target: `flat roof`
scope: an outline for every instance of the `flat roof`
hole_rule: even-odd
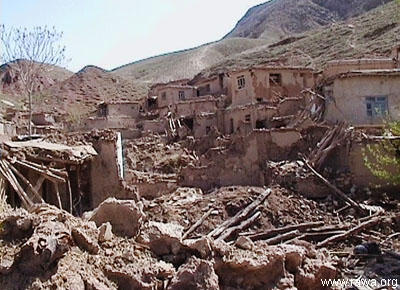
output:
[[[372,63],[387,62],[394,63],[392,58],[362,58],[360,59],[350,59],[334,60],[328,61],[327,64],[328,66],[331,65],[353,64],[368,63]]]
[[[272,66],[268,65],[270,66],[255,66],[247,68],[235,70],[230,71],[229,73],[238,73],[246,71],[255,70],[265,70],[269,71],[284,70],[303,71],[313,72],[315,70],[312,68],[297,66]]]
[[[398,69],[382,69],[362,70],[354,70],[347,73],[345,73],[339,76],[339,78],[353,77],[360,76],[395,76],[400,75],[400,68],[396,68]]]

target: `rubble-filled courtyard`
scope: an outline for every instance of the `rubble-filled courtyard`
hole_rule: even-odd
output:
[[[387,57],[330,61],[323,70],[272,61],[268,64],[198,75],[193,78],[150,84],[147,97],[138,100],[117,98],[97,102],[96,109],[74,124],[58,111],[36,111],[30,123],[28,111],[9,107],[1,125],[0,171],[0,289],[322,289],[343,289],[342,285],[324,284],[335,279],[377,279],[382,290],[384,281],[400,279],[400,225],[398,185],[385,181],[368,166],[376,155],[368,148],[388,142],[396,149],[390,153],[398,158],[399,131],[388,131],[386,116],[398,121],[400,89],[400,46],[396,45]],[[86,70],[112,83],[118,83],[117,79],[104,77],[107,73],[93,67]],[[393,177],[399,168],[397,163],[389,169]]]

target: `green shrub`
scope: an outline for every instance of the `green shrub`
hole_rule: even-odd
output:
[[[374,176],[386,181],[392,185],[400,185],[400,121],[387,123],[383,136],[386,137],[376,143],[367,145],[363,153],[365,164]]]

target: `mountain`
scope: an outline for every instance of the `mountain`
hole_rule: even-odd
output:
[[[238,61],[239,66],[243,62],[247,64],[265,62],[268,55],[274,58],[279,54],[276,53],[285,44],[289,44],[310,36],[317,30],[329,29],[330,25],[347,26],[342,20],[351,21],[352,17],[363,14],[393,0],[272,0],[263,4],[251,8],[231,32],[226,35],[222,40],[200,46],[195,48],[162,55],[134,62],[115,69],[111,72],[126,79],[148,82],[163,82],[192,77],[200,72],[221,66],[232,67]],[[261,59],[257,60],[254,56],[261,53]],[[353,36],[359,32],[348,32]],[[307,48],[302,52],[307,55]],[[275,48],[272,52],[270,45]],[[315,42],[309,45],[316,46]],[[377,23],[382,19],[376,19]],[[227,62],[231,65],[226,66]]]
[[[15,96],[19,96],[24,90],[20,77],[17,70],[12,69],[13,66],[17,66],[21,68],[33,62],[19,59],[8,63],[6,63],[0,66],[0,92],[7,95]],[[73,73],[70,71],[61,67],[53,65],[45,65],[39,69],[37,74],[35,78],[34,89],[37,92],[41,91],[53,85],[70,77]],[[37,63],[33,63],[32,71],[35,71],[35,66],[40,65]]]
[[[382,57],[389,56],[392,48],[396,45],[400,43],[400,5],[396,2],[391,2],[376,8],[357,17],[352,18],[300,34],[286,38],[275,43],[268,45],[261,46],[226,59],[202,71],[199,76],[207,76],[214,75],[223,71],[268,63],[277,63],[285,65],[302,65],[312,67],[316,69],[322,69],[326,63],[331,60],[338,59],[372,57]]]
[[[146,82],[166,82],[172,80],[190,78],[202,70],[219,62],[228,57],[259,46],[268,43],[264,40],[238,38],[232,38],[212,43],[206,44],[195,48],[162,55],[142,60],[125,65],[112,70],[113,74],[132,80],[138,80]]]
[[[322,69],[327,61],[340,58],[380,57],[389,55],[391,48],[400,41],[400,4],[391,1],[357,0],[291,0],[273,0],[249,10],[245,17],[238,23],[237,27],[222,40],[194,48],[153,57],[128,64],[109,71],[93,66],[87,66],[76,74],[55,66],[50,66],[37,79],[37,93],[34,100],[35,108],[79,115],[93,110],[96,103],[113,99],[135,100],[145,98],[150,83],[202,76],[209,76],[232,69],[270,63],[289,65],[302,65]],[[0,66],[0,88],[1,98],[12,101],[19,105],[27,102],[22,94],[18,76],[9,71],[11,63]],[[232,37],[235,32],[247,25],[253,29],[240,38]],[[265,23],[269,23],[268,30],[261,29]],[[265,11],[272,15],[265,18]],[[375,6],[386,2],[390,2],[383,5]],[[267,32],[275,30],[274,34]],[[0,102],[0,112],[3,106]],[[248,37],[261,37],[256,39]],[[273,18],[277,22],[271,22]]]
[[[94,66],[86,66],[78,72],[66,79],[57,83],[41,92],[39,102],[42,104],[40,108],[52,109],[57,108],[60,113],[65,113],[84,114],[94,109],[95,105],[103,101],[110,101],[115,99],[122,100],[134,100],[143,99],[147,94],[147,87],[141,83],[128,81],[113,74],[101,68]]]
[[[240,37],[259,39],[265,39],[272,43],[288,37],[289,36],[320,28],[329,24],[348,19],[360,15],[392,0],[272,0],[251,8],[237,24],[234,29],[225,36],[225,38]]]

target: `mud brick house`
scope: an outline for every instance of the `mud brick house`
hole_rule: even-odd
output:
[[[399,120],[400,116],[400,69],[376,69],[374,70],[364,70],[352,71],[338,76],[331,81],[325,88],[326,106],[325,119],[329,122],[334,123],[340,121],[347,121],[355,125],[382,124],[386,118]]]
[[[328,62],[326,67],[323,73],[323,77],[328,78],[333,77],[340,74],[349,72],[355,70],[363,70],[386,69],[392,69],[396,68],[397,64],[396,60],[393,58],[383,58],[379,59],[358,59],[340,60],[336,60]]]
[[[248,69],[231,72],[228,74],[231,79],[231,86],[230,90],[232,101],[232,106],[237,106],[267,102],[275,102],[288,97],[297,97],[303,89],[314,87],[316,79],[313,69],[308,68],[298,67],[263,66],[265,67],[255,67]]]
[[[136,101],[115,101],[111,102],[103,102],[99,104],[97,114],[98,117],[124,117],[137,118],[143,109],[143,103]]]
[[[137,135],[137,132],[132,134],[132,130],[136,130],[138,123],[139,118],[141,114],[144,110],[144,102],[134,101],[123,101],[119,101],[103,102],[99,104],[96,111],[93,116],[86,119],[82,125],[84,129],[88,130],[93,129],[117,129],[123,132],[123,135]]]
[[[169,106],[188,99],[191,99],[197,96],[197,91],[196,87],[188,85],[186,80],[181,80],[168,83],[162,83],[156,84],[151,87],[147,104],[147,109],[152,110],[157,109]]]
[[[230,79],[226,74],[222,73],[221,74],[207,78],[200,75],[196,76],[195,78],[188,82],[188,84],[196,87],[197,96],[214,95],[214,96],[221,95],[229,95]]]

